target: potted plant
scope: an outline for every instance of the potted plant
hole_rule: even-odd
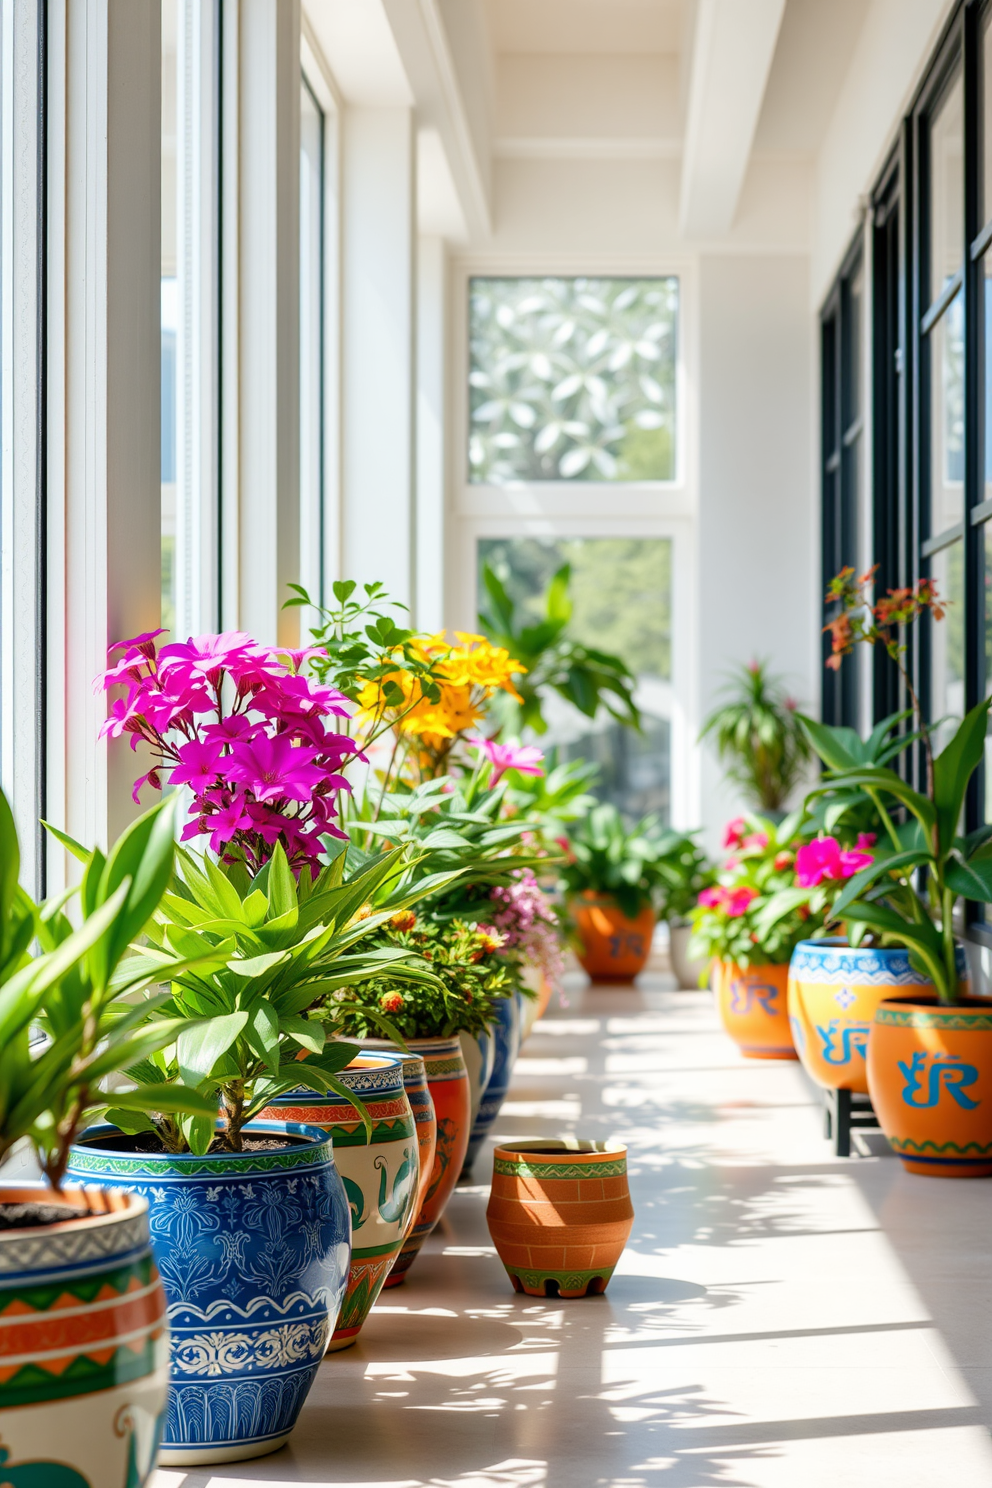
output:
[[[690,953],[712,961],[714,990],[724,1028],[747,1058],[796,1059],[788,1021],[787,982],[789,960],[796,943],[810,935],[818,923],[805,903],[799,903],[766,926],[761,913],[781,890],[793,887],[796,855],[803,813],[797,811],[778,824],[758,816],[737,819],[729,824],[723,844],[732,851],[714,885],[702,891],[694,914]]]
[[[828,627],[832,635],[831,664],[837,668],[857,643],[882,644],[901,673],[919,733],[924,788],[918,791],[887,765],[845,765],[832,751],[832,740],[819,740],[832,755],[831,788],[861,791],[875,806],[883,827],[872,863],[853,876],[833,904],[833,914],[862,935],[866,930],[881,947],[895,947],[907,954],[912,969],[930,982],[932,995],[918,989],[880,1002],[868,1040],[867,1079],[872,1103],[884,1133],[909,1170],[939,1176],[983,1176],[992,1173],[992,1103],[982,1097],[992,1078],[992,1015],[986,1001],[969,997],[956,935],[955,912],[961,899],[992,903],[992,828],[986,826],[962,835],[959,825],[969,783],[984,757],[990,702],[988,698],[971,708],[938,754],[904,662],[903,630],[927,611],[938,622],[945,612],[932,581],[925,579],[871,603],[872,572],[857,578],[849,567],[836,576],[827,595],[837,607]]]
[[[153,1473],[168,1389],[168,1335],[163,1291],[151,1252],[146,1199],[93,1187],[81,1194],[62,1189],[70,1148],[80,1128],[101,1115],[111,1098],[122,1107],[206,1115],[210,1104],[178,1083],[164,1092],[140,1087],[107,1095],[104,1083],[175,1037],[176,1022],[162,1019],[152,1028],[141,1026],[146,1004],[132,1002],[160,974],[181,968],[185,957],[165,957],[154,975],[127,955],[168,883],[173,857],[172,802],[161,806],[132,825],[107,855],[92,853],[79,892],[81,911],[78,928],[71,924],[65,906],[74,893],[37,910],[18,883],[19,848],[10,808],[0,793],[0,1163],[25,1141],[33,1145],[46,1182],[0,1183],[0,1402],[4,1482],[73,1482],[145,1485]],[[43,950],[33,958],[28,951],[36,934]]]
[[[701,957],[691,958],[687,952],[692,930],[691,918],[701,892],[715,883],[715,871],[692,833],[683,834],[672,832],[667,840],[667,848],[658,865],[661,913],[668,923],[671,966],[680,988],[697,988],[708,968],[708,961]]]
[[[783,813],[789,797],[804,776],[811,753],[792,698],[787,695],[780,679],[770,676],[765,663],[755,660],[736,669],[726,685],[727,700],[714,709],[705,721],[699,740],[711,738],[730,779],[740,788],[748,804],[765,816]]]
[[[602,803],[568,831],[569,857],[560,874],[580,940],[579,960],[593,981],[623,982],[632,980],[645,966],[650,954],[655,918],[655,902],[661,882],[660,871],[664,837],[652,818],[646,818],[630,830],[615,805]]]

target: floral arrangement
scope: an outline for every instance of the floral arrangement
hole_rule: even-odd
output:
[[[361,1038],[382,1033],[385,1019],[404,1038],[447,1037],[463,1031],[478,1035],[494,1021],[496,1000],[512,995],[513,987],[510,968],[501,952],[504,940],[494,927],[454,919],[443,921],[406,910],[391,917],[366,944],[371,951],[379,949],[420,956],[434,974],[436,982],[410,985],[388,971],[360,986],[348,985],[332,993],[325,1001],[322,1011],[337,1031],[347,1037]]]
[[[531,869],[523,869],[514,875],[511,883],[493,886],[489,896],[494,905],[493,922],[502,939],[501,955],[517,964],[518,973],[528,966],[536,967],[554,990],[559,990],[564,970],[564,962],[559,935],[559,921],[554,909]]]
[[[822,919],[811,908],[807,889],[794,904],[778,898],[786,889],[794,892],[798,854],[804,850],[799,840],[803,813],[795,812],[779,825],[760,817],[738,818],[727,825],[723,846],[731,851],[714,884],[702,891],[692,917],[693,931],[688,954],[708,959],[717,958],[745,966],[753,964],[782,964],[788,961],[795,946],[822,925]],[[765,910],[774,901],[779,912],[767,924]],[[815,859],[803,859],[804,871],[816,872]]]
[[[150,747],[156,763],[133,784],[135,802],[143,787],[188,786],[193,798],[181,840],[207,836],[211,850],[228,864],[240,863],[254,875],[280,843],[295,874],[307,866],[315,876],[324,836],[344,836],[336,822],[340,792],[350,789],[341,771],[358,750],[353,739],[327,726],[328,717],[347,718],[351,710],[342,692],[303,676],[302,668],[315,654],[315,647],[296,651],[262,647],[241,631],[202,636],[156,647],[157,630],[115,644],[110,654],[123,653],[97,680],[97,687],[124,693],[114,699],[101,735],[129,736],[133,750],[140,739]]]

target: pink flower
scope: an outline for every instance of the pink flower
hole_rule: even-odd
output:
[[[749,886],[742,886],[728,892],[725,901],[725,909],[729,918],[736,918],[744,915],[753,899],[757,898],[757,890]]]
[[[251,819],[246,808],[245,794],[239,793],[233,799],[230,804],[211,814],[205,822],[210,832],[210,849],[219,855],[234,838],[236,833],[251,824]]]
[[[162,648],[159,657],[159,667],[163,675],[174,671],[186,682],[215,682],[220,672],[226,670],[239,681],[239,673],[252,663],[258,664],[257,649],[251,637],[241,632],[228,632],[220,634],[200,636],[183,643],[172,643]]]
[[[216,781],[219,772],[218,768],[223,746],[219,743],[194,740],[178,748],[177,752],[180,763],[171,773],[170,785],[189,784],[197,795]]]
[[[851,876],[874,861],[873,855],[858,848],[842,851],[836,838],[828,837],[817,839],[800,847],[796,856],[797,881],[800,887],[811,888],[826,880],[840,880]]]
[[[121,649],[141,651],[147,654],[150,647],[150,653],[154,654],[155,647],[151,644],[159,636],[166,633],[163,627],[113,644],[108,648],[110,652]]]
[[[270,655],[280,659],[287,658],[294,674],[298,674],[306,663],[315,656],[327,658],[326,648],[319,646],[311,646],[300,649],[295,649],[280,647],[270,648]]]
[[[704,889],[698,896],[698,904],[703,907],[713,909],[718,909],[723,907],[726,890],[715,886]]]
[[[747,828],[747,824],[743,816],[733,820],[727,824],[722,846],[729,849],[737,849],[742,845]]]
[[[229,760],[225,760],[225,773],[230,780],[242,782],[249,787],[258,802],[269,802],[284,798],[304,802],[308,800],[324,775],[324,770],[314,763],[317,751],[311,748],[297,746],[284,734],[271,737],[263,735],[248,742],[235,741]]]
[[[146,783],[152,785],[156,790],[161,790],[161,782],[159,774],[156,769],[152,769],[145,775],[138,778],[135,782],[132,791],[132,799],[136,804],[140,804],[139,798],[141,789]]]
[[[863,832],[858,834],[856,845],[857,850],[865,851],[873,847],[877,840],[877,834],[873,833],[865,833]]]
[[[759,831],[751,834],[744,838],[742,845],[744,849],[753,849],[764,850],[768,845],[769,840],[767,834]]]
[[[495,786],[507,770],[513,769],[523,774],[537,776],[545,774],[541,764],[544,758],[543,752],[534,746],[525,745],[501,744],[493,740],[475,739],[469,741],[484,754],[493,767],[489,785]]]

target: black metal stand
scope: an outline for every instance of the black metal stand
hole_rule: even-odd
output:
[[[833,1139],[835,1154],[839,1157],[849,1157],[851,1153],[851,1129],[879,1129],[879,1123],[867,1095],[846,1090],[825,1089],[824,1094],[824,1135],[827,1140]]]

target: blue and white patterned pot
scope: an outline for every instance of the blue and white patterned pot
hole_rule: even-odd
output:
[[[520,994],[500,999],[496,1005],[496,1020],[490,1028],[490,1037],[494,1050],[493,1069],[484,1091],[472,1128],[464,1170],[469,1171],[482,1144],[495,1122],[506,1096],[520,1044],[521,1015]]]
[[[277,1122],[252,1122],[244,1134],[300,1139],[278,1150],[200,1155],[126,1152],[114,1148],[115,1127],[92,1127],[72,1150],[68,1173],[71,1182],[131,1189],[147,1198],[154,1256],[165,1288],[171,1334],[171,1391],[159,1463],[180,1466],[242,1460],[273,1452],[287,1440],[322,1361],[343,1294],[352,1252],[350,1212],[342,1181],[334,1164],[330,1139],[318,1128]]]

